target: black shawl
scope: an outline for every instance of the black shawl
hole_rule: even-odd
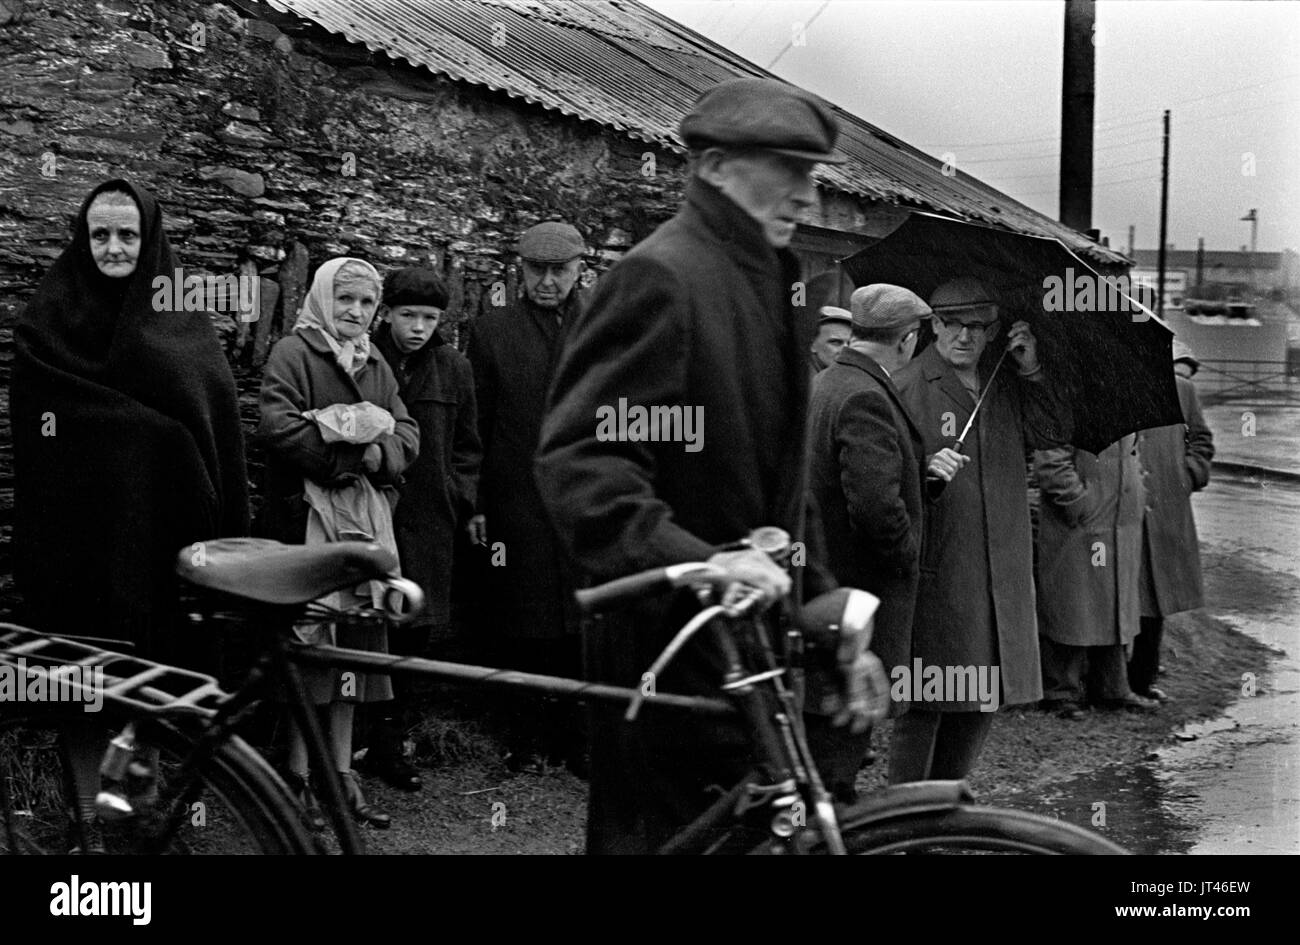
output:
[[[248,534],[248,490],[235,384],[207,312],[173,312],[170,301],[154,310],[155,277],[176,278],[177,267],[155,198],[143,188],[116,179],[100,185],[85,199],[76,221],[73,241],[50,269],[26,309],[15,332],[15,358],[11,396],[15,478],[15,576],[27,608],[26,619],[47,632],[130,641],[147,653],[166,659],[176,599],[173,563],[178,549],[207,538]],[[120,280],[102,276],[91,255],[86,213],[96,194],[121,189],[133,195],[141,213],[141,248],[135,272]]]

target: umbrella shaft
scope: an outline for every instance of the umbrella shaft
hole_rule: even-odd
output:
[[[998,371],[1009,351],[1009,347],[1004,349],[980,395],[977,400],[969,418],[954,447],[956,452],[961,452],[966,438],[972,426],[977,414],[989,391]]]

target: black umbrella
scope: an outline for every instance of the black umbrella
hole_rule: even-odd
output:
[[[1026,320],[1038,341],[1040,359],[1061,401],[1073,407],[1071,443],[1095,454],[1130,432],[1183,422],[1172,367],[1172,331],[1130,295],[1127,277],[1105,279],[1058,240],[1028,236],[917,211],[888,235],[841,263],[857,284],[889,283],[907,287],[925,299],[942,283],[960,276],[972,276],[987,285],[998,300],[1004,329],[1016,320]],[[998,359],[1004,350],[995,343],[984,356]]]

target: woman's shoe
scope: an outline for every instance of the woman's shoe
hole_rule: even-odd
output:
[[[326,822],[322,812],[311,788],[309,778],[292,772],[284,774],[284,779],[292,795],[301,808],[304,825],[312,832],[321,832],[326,828]]]
[[[362,792],[354,772],[349,770],[338,772],[350,810],[353,816],[359,823],[368,824],[379,829],[387,829],[391,824],[390,816],[376,809],[367,802]]]

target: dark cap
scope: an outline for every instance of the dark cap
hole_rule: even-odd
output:
[[[930,295],[929,304],[936,314],[955,312],[972,309],[996,308],[997,303],[993,295],[983,283],[973,277],[965,276],[944,282]],[[996,320],[996,310],[989,320]]]
[[[744,78],[726,81],[704,92],[681,122],[678,133],[689,148],[713,145],[748,148],[760,148],[811,161],[835,164],[844,163],[846,158],[833,152],[839,129],[829,108],[819,99],[798,87],[772,79]]]
[[[522,258],[532,261],[548,263],[565,263],[586,253],[586,246],[580,233],[572,226],[566,223],[554,221],[537,224],[526,231],[519,240],[517,249]]]
[[[817,323],[819,327],[829,323],[842,323],[847,325],[851,325],[853,320],[851,312],[841,307],[829,306],[822,306],[819,311],[819,318]]]
[[[853,324],[860,329],[873,330],[883,329],[887,330],[915,325],[932,315],[931,309],[920,297],[908,289],[895,285],[880,283],[861,287],[855,290],[850,299]]]
[[[446,287],[436,272],[426,267],[408,267],[390,273],[384,280],[382,299],[383,303],[391,308],[397,308],[403,306],[429,306],[444,310],[447,306],[449,299]]]

